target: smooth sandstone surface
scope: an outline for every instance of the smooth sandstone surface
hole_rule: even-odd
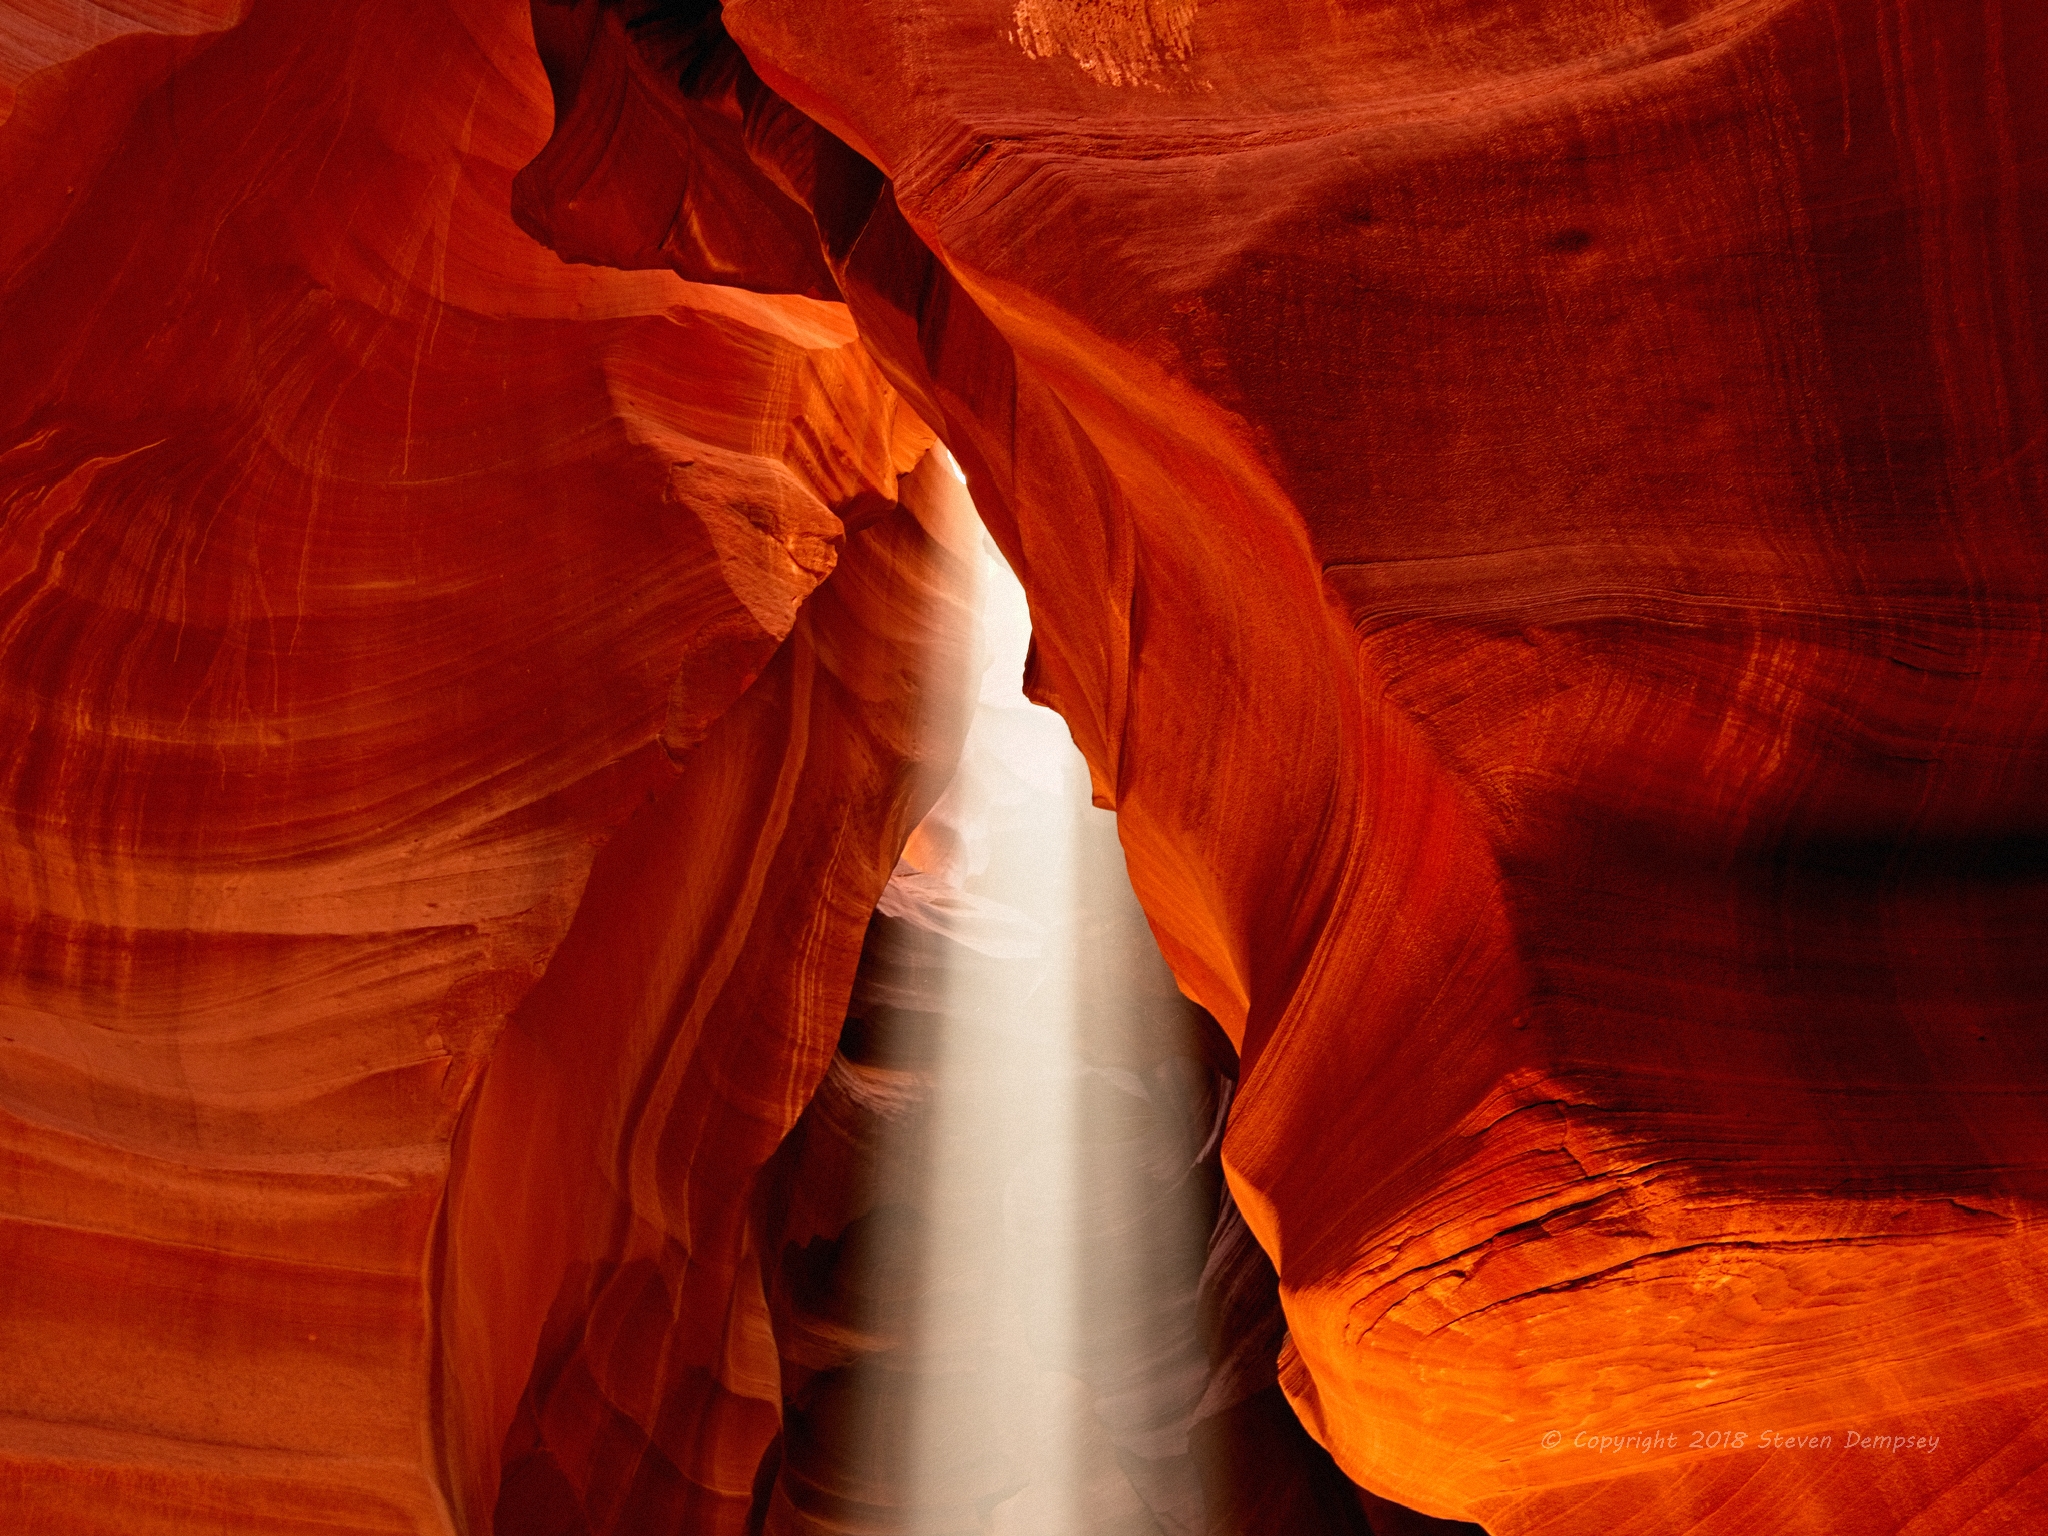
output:
[[[2023,0],[1289,0],[752,0],[664,7],[363,0],[323,7],[14,0],[0,23],[0,705],[7,734],[0,1040],[0,1516],[36,1531],[530,1531],[743,1530],[781,1409],[779,1348],[747,1206],[752,1181],[827,1073],[871,908],[960,731],[924,679],[968,642],[965,509],[921,454],[941,434],[1034,604],[1033,689],[1070,722],[1174,974],[1243,1052],[1223,1164],[1286,1307],[1279,1385],[1391,1531],[1386,1499],[1512,1536],[2031,1532],[2048,1523],[2042,1191],[2048,1150],[2042,336],[2048,14]],[[1844,1450],[1848,1434],[1939,1437],[1928,1450]]]
[[[941,490],[908,511],[931,435],[882,382],[835,307],[567,266],[511,223],[511,177],[547,137],[548,90],[520,7],[407,2],[258,7],[202,37],[192,9],[92,31],[25,70],[0,146],[8,173],[0,288],[0,708],[7,819],[0,849],[0,1526],[42,1532],[487,1530],[499,1458],[544,1338],[608,1396],[578,1429],[622,1441],[682,1499],[739,1504],[774,1425],[774,1349],[744,1250],[745,1189],[826,1068],[871,907],[958,734],[922,679],[969,635],[955,541],[980,537]],[[608,1317],[670,1306],[639,1328],[630,1369],[604,1355]]]
[[[1181,982],[1240,1042],[1247,1070],[1225,1155],[1236,1199],[1279,1268],[1291,1333],[1281,1376],[1301,1416],[1368,1490],[1501,1532],[2021,1531],[2048,1516],[2043,1458],[2044,844],[2041,278],[2048,12],[1999,0],[1565,0],[1309,5],[731,0],[732,61],[696,6],[652,17],[582,6],[583,29],[554,34],[553,75],[624,77],[632,47],[670,90],[670,153],[710,165],[738,137],[768,183],[805,203],[868,349],[953,450],[1034,604],[1036,690],[1065,714],[1119,823],[1137,887]],[[590,163],[610,119],[577,103],[529,180]],[[1941,1436],[1938,1452],[1849,1454],[1848,1434]],[[1676,1448],[1611,1455],[1597,1438],[1671,1434]],[[1761,1448],[1764,1434],[1833,1436],[1834,1453]]]

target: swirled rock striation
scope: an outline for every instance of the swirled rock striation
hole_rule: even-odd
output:
[[[1033,605],[1035,693],[1065,715],[1119,824],[1137,890],[1181,985],[1225,1026],[1246,1066],[1224,1154],[1235,1201],[1277,1268],[1289,1329],[1279,1380],[1303,1421],[1372,1495],[1512,1534],[1735,1532],[1772,1524],[1940,1533],[2028,1529],[2048,1512],[2043,1433],[2044,964],[2044,389],[2040,291],[2048,266],[2048,16],[2015,0],[1723,0],[1179,6],[730,0],[721,16],[586,4],[588,52],[551,62],[559,81],[631,47],[695,116],[743,143],[762,180],[804,204],[867,350],[954,452]],[[575,160],[604,124],[566,114],[539,166]],[[675,153],[708,166],[720,139],[708,130]]]
[[[825,1071],[870,912],[908,831],[949,771],[960,728],[925,680],[970,638],[960,513],[928,495],[931,433],[876,372],[839,306],[566,265],[512,222],[512,178],[548,135],[548,93],[522,9],[489,2],[129,7],[120,25],[49,6],[74,32],[4,26],[12,109],[0,131],[8,213],[0,234],[0,708],[6,816],[0,848],[0,1525],[39,1533],[486,1529],[506,1438],[530,1402],[564,1469],[631,1512],[744,1508],[778,1410],[774,1354],[743,1221],[749,1182]]]

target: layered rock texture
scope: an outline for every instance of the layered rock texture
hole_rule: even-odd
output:
[[[1166,962],[1240,1053],[1207,1286],[1211,1379],[1252,1387],[1197,1432],[1282,1487],[1217,1494],[1225,1529],[1338,1519],[1296,1436],[1321,1442],[1380,1536],[1437,1516],[1509,1536],[2028,1532],[2048,1527],[2048,682],[2042,290],[2048,273],[2048,11],[2027,0],[973,0],[505,5],[502,0],[16,4],[0,24],[0,703],[7,743],[0,1001],[0,1515],[36,1532],[475,1530],[741,1532],[786,1501],[814,1359],[781,1263],[792,1210],[829,1227],[832,1123],[874,1061],[838,1042],[874,903],[955,757],[976,528],[927,449],[943,436],[1033,606],[1032,691],[1072,728]]]
[[[705,273],[736,250],[734,177],[811,211],[832,281],[889,377],[952,447],[1034,606],[1034,688],[1066,716],[1119,823],[1134,881],[1182,986],[1223,1022],[1246,1064],[1224,1157],[1237,1203],[1277,1267],[1291,1332],[1280,1375],[1294,1407],[1352,1477],[1378,1495],[1510,1533],[2029,1529],[2043,1520],[2044,919],[2041,329],[2048,15],[2023,4],[1800,0],[1311,6],[739,0],[725,6],[538,8],[561,111],[553,141],[521,183],[523,221],[583,259]],[[786,283],[799,258],[778,243],[750,284]],[[1853,1435],[1922,1440],[1872,1454]]]
[[[960,726],[921,682],[970,641],[962,558],[982,536],[958,498],[918,499],[931,434],[880,379],[839,309],[566,266],[512,226],[510,180],[547,135],[547,86],[516,8],[408,3],[258,8],[232,31],[134,30],[23,78],[0,144],[10,170],[0,403],[0,708],[5,718],[4,965],[0,965],[0,1526],[34,1532],[427,1531],[488,1528],[500,1449],[522,1403],[571,1404],[570,1476],[702,1530],[739,1511],[777,1416],[776,1356],[744,1221],[750,1179],[808,1100],[833,1048],[869,915],[909,828],[949,772]]]

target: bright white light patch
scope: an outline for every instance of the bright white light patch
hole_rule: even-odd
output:
[[[1031,629],[1022,587],[983,538],[983,664],[959,772],[910,840],[879,910],[960,947],[946,975],[925,1136],[918,1316],[904,1366],[918,1381],[901,1454],[909,1507],[898,1511],[904,1536],[1093,1536],[1128,1530],[1194,1535],[1203,1525],[1185,1434],[1207,1377],[1193,1317],[1207,1215],[1179,1196],[1200,1181],[1158,1174],[1160,1154],[1191,1169],[1208,1124],[1182,1147],[1179,1131],[1201,1117],[1187,1072],[1140,1062],[1149,1077],[1103,1057],[1101,1035],[1115,1035],[1120,999],[1101,952],[1103,912],[1120,903],[1148,952],[1153,1013],[1179,1005],[1124,882],[1109,815],[1090,806],[1087,768],[1059,716],[1024,699],[1020,685]],[[1152,1470],[1136,1482],[1127,1470],[1132,1452]]]

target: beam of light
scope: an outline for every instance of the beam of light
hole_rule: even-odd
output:
[[[1025,700],[1020,685],[1030,627],[1024,594],[992,545],[983,539],[983,664],[960,771],[911,839],[879,910],[934,939],[943,973],[900,1013],[872,1006],[881,1030],[928,1029],[929,1096],[913,1155],[922,1159],[921,1220],[911,1243],[915,1308],[902,1363],[908,1400],[897,1427],[902,1499],[886,1529],[924,1536],[1182,1536],[1204,1528],[1186,1432],[1207,1377],[1193,1301],[1215,1190],[1195,1169],[1218,1116],[1215,1080],[1191,1057],[1153,1048],[1187,1018],[1128,891],[1111,815],[1089,805],[1087,769],[1058,716]]]

